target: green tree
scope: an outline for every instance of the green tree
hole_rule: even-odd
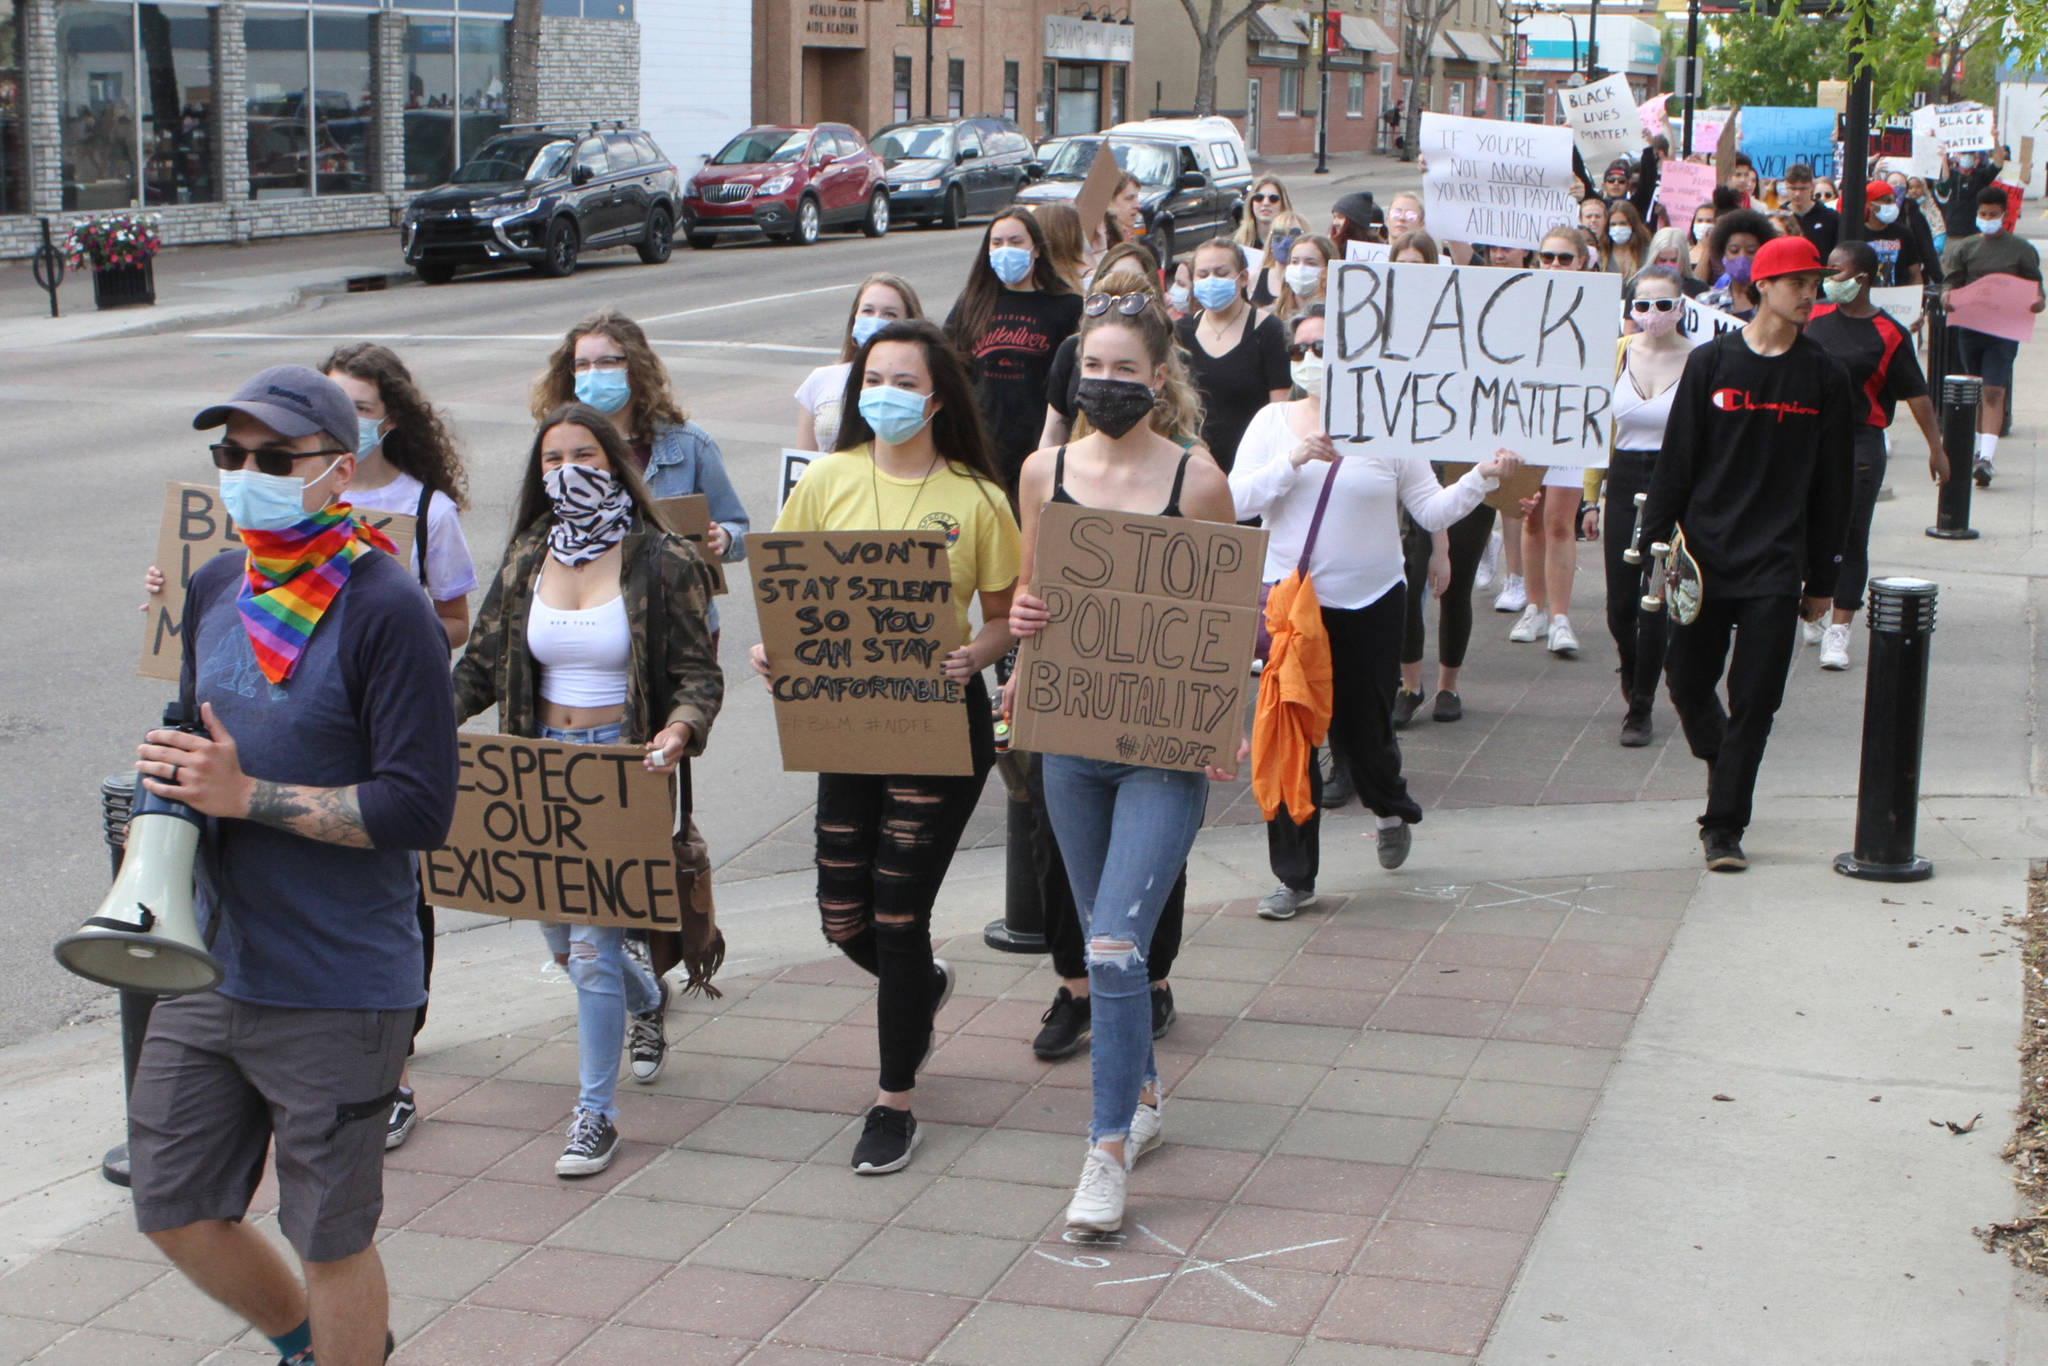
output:
[[[1812,105],[1818,81],[1842,75],[1830,51],[1834,37],[1829,27],[1799,17],[1795,0],[1785,0],[1777,16],[1763,10],[1748,10],[1714,19],[1709,30],[1717,40],[1706,66],[1707,100],[1718,107]]]

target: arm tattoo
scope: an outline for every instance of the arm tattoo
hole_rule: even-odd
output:
[[[356,787],[324,788],[257,780],[251,793],[248,819],[279,828],[319,842],[362,848],[374,847],[365,828]]]

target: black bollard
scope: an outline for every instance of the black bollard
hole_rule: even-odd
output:
[[[1854,850],[1835,857],[1834,870],[1847,876],[1890,882],[1918,881],[1931,876],[1932,863],[1914,854],[1916,822],[1932,634],[1936,616],[1937,584],[1914,578],[1890,577],[1872,580],[1868,586],[1869,651]]]
[[[63,253],[54,243],[49,218],[43,217],[40,223],[41,241],[33,256],[31,271],[34,281],[48,294],[50,317],[59,317],[58,290],[65,275],[66,263]]]
[[[1006,786],[1006,847],[1005,915],[984,927],[984,941],[989,947],[1007,952],[1039,954],[1046,952],[1043,913],[1032,846],[1033,827],[1032,804],[1025,771],[1033,756],[1021,751],[1006,749],[998,755],[997,768]]]
[[[136,788],[136,775],[131,772],[112,776],[102,783],[104,837],[109,849],[112,875],[118,876],[124,855],[128,819]],[[122,1030],[124,1095],[132,1089],[141,1049],[157,997],[123,990],[119,995]],[[126,1188],[130,1183],[127,1143],[122,1142],[103,1155],[102,1176],[111,1183]]]
[[[1923,288],[1923,316],[1926,326],[1923,360],[1923,368],[1930,393],[1939,401],[1943,384],[1948,374],[1950,355],[1945,307],[1942,301],[1942,286],[1930,283]]]
[[[1980,533],[1970,526],[1972,477],[1979,410],[1984,382],[1977,376],[1948,375],[1941,384],[1942,441],[1951,476],[1939,490],[1936,526],[1928,527],[1925,534],[1933,538],[1965,540],[1978,538]]]

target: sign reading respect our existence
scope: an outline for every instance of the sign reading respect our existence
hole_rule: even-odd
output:
[[[1101,511],[1068,504],[1047,504],[1041,512],[1035,555],[1037,593],[1046,603],[1051,621],[1019,648],[1012,740],[1021,749],[1176,770],[1231,764],[1242,736],[1267,532],[1188,519]]]
[[[673,851],[675,811],[670,774],[645,768],[643,749],[631,746],[590,746],[466,733],[458,736],[459,775],[456,811],[446,844],[419,857],[425,898],[436,906],[528,919],[658,930],[680,927],[681,885]]]
[[[705,543],[711,523],[707,497],[701,493],[656,500],[656,506],[677,534],[692,542],[710,574],[713,595],[728,593],[728,587],[722,564],[718,556],[710,552]]]
[[[764,534],[750,538],[749,553],[762,639],[771,667],[769,681],[785,771],[967,775],[971,770],[965,684],[944,676],[941,661],[959,642],[946,539],[927,532],[850,531]]]
[[[155,562],[165,577],[165,589],[148,604],[139,670],[142,677],[175,682],[180,676],[182,620],[186,593],[194,573],[219,552],[243,550],[239,534],[219,504],[216,485],[167,482]],[[413,515],[366,510],[357,511],[358,520],[383,532],[393,541],[400,562],[408,561],[415,533]]]
[[[1325,349],[1324,421],[1332,439],[1351,452],[1443,461],[1485,461],[1505,446],[1530,464],[1605,467],[1609,444],[1621,281],[1617,274],[1414,264],[1346,263],[1332,264]]]
[[[1424,181],[1425,216],[1433,236],[1442,241],[1537,249],[1544,233],[1558,224],[1578,222],[1578,207],[1571,198],[1572,136],[1571,129],[1426,113],[1421,116],[1421,150],[1426,162]]]
[[[1625,76],[1617,73],[1577,88],[1561,88],[1566,126],[1571,129],[1583,161],[1596,177],[1614,158],[1634,156],[1644,145],[1643,121]]]
[[[780,455],[777,507],[778,514],[812,461],[818,458],[819,453],[785,448]]]

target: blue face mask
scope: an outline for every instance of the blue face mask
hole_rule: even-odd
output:
[[[1021,282],[1030,274],[1033,263],[1032,254],[1028,249],[1013,247],[997,247],[990,250],[988,259],[992,269],[1002,283],[1013,286]]]
[[[916,435],[930,419],[925,406],[929,396],[890,386],[876,386],[862,390],[858,402],[859,411],[879,440],[892,446],[902,444]]]
[[[359,458],[366,457],[382,443],[381,421],[358,416],[359,435],[356,453]]]
[[[865,346],[874,335],[894,320],[872,315],[859,315],[853,319],[850,331],[851,339],[856,346]]]
[[[630,382],[625,370],[591,370],[576,375],[574,386],[576,399],[606,414],[612,414],[623,408],[631,396]]]
[[[1210,276],[1195,280],[1192,287],[1195,299],[1205,310],[1218,310],[1227,307],[1237,295],[1237,282],[1234,278]]]
[[[260,531],[282,531],[308,519],[303,497],[309,484],[324,478],[335,466],[331,464],[311,481],[285,475],[269,475],[253,468],[220,472],[218,481],[222,506],[237,527]]]

